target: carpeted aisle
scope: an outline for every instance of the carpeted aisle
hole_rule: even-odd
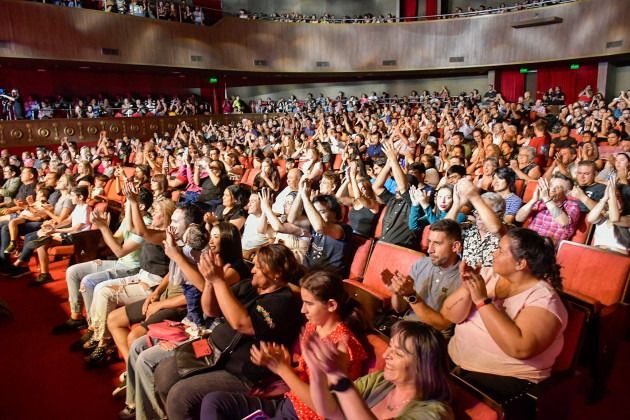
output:
[[[88,371],[83,367],[82,353],[73,353],[68,350],[69,345],[80,337],[78,333],[56,336],[50,335],[51,328],[68,318],[67,292],[64,278],[67,261],[51,263],[51,272],[56,281],[39,288],[30,288],[26,286],[33,277],[27,276],[17,279],[8,278],[0,275],[0,298],[7,302],[14,315],[13,321],[0,324],[0,377],[2,381],[0,396],[0,419],[62,419],[66,420],[83,419],[114,419],[123,405],[122,401],[113,399],[111,395],[117,376],[125,368],[121,362],[104,368]]]

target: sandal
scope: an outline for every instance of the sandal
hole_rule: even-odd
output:
[[[94,349],[90,354],[90,355],[84,358],[85,364],[88,369],[102,366],[108,363],[113,360],[113,355],[114,351],[107,345],[97,345]]]

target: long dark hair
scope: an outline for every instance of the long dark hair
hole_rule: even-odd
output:
[[[239,230],[236,226],[228,222],[222,222],[214,225],[219,231],[220,238],[219,241],[219,254],[224,264],[230,263],[232,264],[242,259],[242,253],[241,238]]]
[[[422,400],[450,401],[451,395],[448,381],[447,352],[446,344],[442,334],[432,327],[421,322],[402,320],[393,325],[391,331],[392,340],[397,335],[401,349],[413,358],[415,366],[415,379],[419,394]]]
[[[323,303],[332,300],[336,301],[338,305],[338,312],[342,321],[358,336],[363,334],[367,327],[367,323],[364,315],[358,303],[348,295],[344,287],[342,279],[340,275],[334,272],[326,270],[309,271],[300,281],[300,286],[312,293],[315,298]]]
[[[511,239],[510,250],[515,260],[525,259],[530,270],[534,276],[549,283],[558,291],[562,291],[562,280],[560,274],[560,266],[556,263],[555,247],[551,239],[540,235],[536,232],[532,230],[524,228],[515,228],[508,231],[507,236]]]

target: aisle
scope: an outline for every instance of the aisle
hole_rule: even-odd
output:
[[[50,334],[51,328],[67,319],[68,313],[66,284],[64,278],[67,261],[51,263],[52,276],[57,280],[40,288],[28,288],[27,283],[33,278],[28,275],[17,280],[0,276],[0,299],[6,301],[14,314],[14,321],[0,325],[0,377],[2,381],[0,396],[0,418],[13,420],[32,419],[96,420],[117,418],[117,413],[122,407],[122,401],[112,400],[111,393],[117,377],[123,367],[122,363],[91,371],[84,370],[81,353],[68,352],[69,345],[79,337],[78,333],[56,336]]]

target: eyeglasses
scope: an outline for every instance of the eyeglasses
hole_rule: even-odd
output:
[[[209,169],[212,170],[219,170],[222,168],[215,166],[210,166]]]

